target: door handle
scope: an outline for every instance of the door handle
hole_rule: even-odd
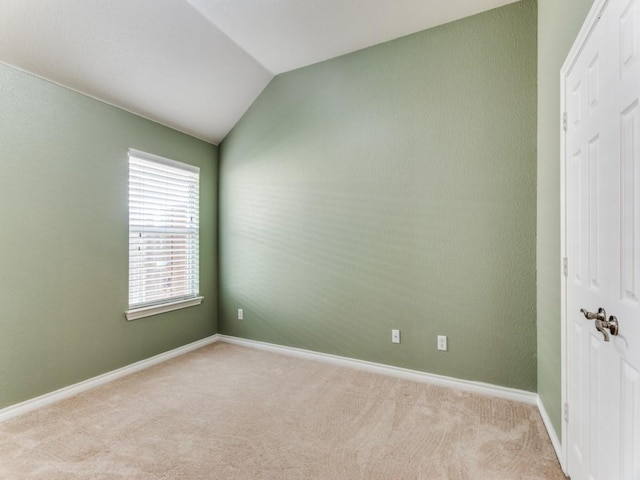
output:
[[[616,317],[612,315],[610,316],[608,322],[606,319],[606,312],[604,308],[600,307],[597,313],[590,312],[583,309],[579,310],[588,320],[595,320],[595,326],[597,330],[603,334],[605,343],[610,341],[609,333],[614,336],[617,336],[619,332],[619,323]]]
[[[580,309],[580,312],[584,315],[586,319],[593,320],[598,320],[605,321],[606,319],[606,312],[604,308],[600,307],[597,313],[590,312],[585,310],[586,309]]]

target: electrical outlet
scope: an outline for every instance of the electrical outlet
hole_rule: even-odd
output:
[[[400,344],[400,330],[396,329],[392,329],[392,343]]]
[[[239,320],[243,320],[243,309],[238,309],[237,312],[237,319]]]
[[[439,335],[438,334],[437,341],[437,349],[441,351],[447,351],[447,336]]]

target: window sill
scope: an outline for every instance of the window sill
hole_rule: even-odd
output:
[[[201,296],[159,305],[156,305],[129,310],[125,312],[126,319],[130,321],[142,318],[167,312],[189,307],[198,305],[202,303],[204,297]]]

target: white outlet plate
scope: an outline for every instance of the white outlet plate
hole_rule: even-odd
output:
[[[237,312],[237,319],[239,320],[243,320],[243,309],[238,309]]]
[[[392,343],[400,344],[400,330],[396,329],[392,329]]]
[[[447,351],[447,336],[438,335],[437,340],[437,346],[438,350],[443,351]]]

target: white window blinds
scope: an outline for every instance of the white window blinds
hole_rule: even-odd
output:
[[[199,292],[199,168],[189,165],[129,149],[129,310],[179,301],[197,297]]]

